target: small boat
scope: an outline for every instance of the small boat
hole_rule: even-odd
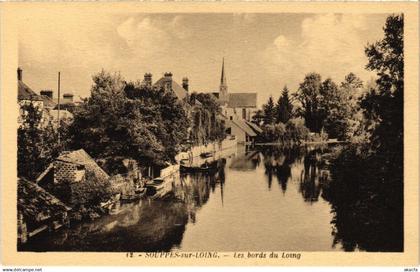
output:
[[[213,157],[211,156],[214,155],[210,152],[203,152],[205,153],[201,153],[200,156],[200,157],[205,158]]]
[[[183,172],[188,172],[192,173],[197,172],[210,172],[217,171],[217,165],[215,164],[205,164],[203,165],[198,167],[194,166],[190,166],[180,165],[180,171]]]
[[[137,188],[134,194],[124,195],[121,196],[121,201],[124,202],[129,202],[138,200],[146,194],[147,190],[147,188],[139,188],[138,190]]]
[[[151,193],[158,191],[164,188],[165,186],[165,182],[163,178],[156,178],[150,181],[146,182],[146,186],[147,190]]]

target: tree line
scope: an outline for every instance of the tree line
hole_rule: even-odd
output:
[[[74,150],[82,148],[100,163],[110,175],[117,172],[116,162],[124,158],[136,159],[142,167],[161,167],[168,163],[173,163],[178,152],[187,150],[190,146],[215,141],[222,140],[225,136],[224,122],[217,116],[221,111],[217,101],[209,94],[192,94],[183,100],[178,99],[173,92],[169,92],[160,87],[148,86],[138,82],[126,82],[119,73],[110,73],[103,70],[93,76],[93,84],[91,90],[91,96],[83,100],[73,111],[74,121],[69,125],[62,122],[60,126],[61,143],[58,145],[58,131],[51,124],[45,127],[40,125],[42,112],[31,104],[26,106],[29,113],[25,117],[18,131],[18,175],[33,180],[62,150]],[[199,100],[198,106],[192,106],[191,100]]]

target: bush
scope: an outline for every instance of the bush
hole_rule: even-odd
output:
[[[264,125],[262,127],[263,132],[261,134],[258,139],[259,142],[274,143],[279,143],[287,145],[299,144],[300,143],[307,140],[309,136],[309,130],[305,127],[303,123],[299,123],[298,121],[294,120],[290,120],[285,124],[281,123]]]

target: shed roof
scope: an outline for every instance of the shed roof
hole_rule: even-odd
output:
[[[263,131],[259,126],[254,123],[253,123],[249,121],[245,120],[245,121],[252,129],[258,133],[262,133]]]
[[[80,150],[72,151],[66,151],[61,154],[57,159],[57,160],[65,162],[72,163],[85,166],[86,170],[93,172],[97,177],[108,179],[109,175],[94,161],[84,149],[78,149]]]
[[[18,209],[23,215],[26,219],[31,221],[38,222],[44,220],[61,213],[71,210],[71,208],[67,206],[63,203],[57,198],[33,182],[20,178],[18,181]]]
[[[230,122],[238,127],[242,130],[247,134],[252,137],[257,136],[257,135],[254,131],[244,120],[240,119],[235,119],[237,120],[229,120]]]

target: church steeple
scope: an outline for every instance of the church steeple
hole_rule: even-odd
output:
[[[225,72],[224,69],[224,57],[222,61],[222,66],[221,79],[219,91],[219,99],[223,101],[227,101],[228,97],[228,89]]]

